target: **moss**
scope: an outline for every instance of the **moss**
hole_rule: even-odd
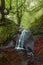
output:
[[[0,46],[1,44],[2,43],[8,39],[10,37],[16,34],[17,30],[17,27],[15,23],[10,20],[6,19],[5,23],[6,22],[8,22],[4,25],[1,25],[0,28]]]

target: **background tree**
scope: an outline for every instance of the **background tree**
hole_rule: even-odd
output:
[[[2,16],[2,20],[4,20],[5,16],[4,15],[5,4],[5,0],[1,0],[1,2],[0,11]]]
[[[16,0],[16,10],[17,12],[16,11],[17,21],[18,21],[18,26],[20,26],[20,24],[22,20],[22,17],[24,12],[23,7],[24,8],[24,7],[26,0],[22,0],[19,2],[19,0]],[[19,4],[18,4],[19,3]],[[20,5],[20,6],[19,6]]]

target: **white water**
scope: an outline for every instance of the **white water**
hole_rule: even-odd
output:
[[[24,43],[26,40],[28,40],[29,37],[30,37],[31,33],[30,33],[30,30],[26,30],[25,28],[21,33],[20,35],[18,35],[18,39],[16,40],[16,46],[15,46],[15,49],[19,49],[20,50],[20,49],[25,49],[23,47],[25,44]],[[28,42],[28,44],[30,43],[30,45],[29,46],[32,47],[33,44],[31,44],[31,42]],[[31,41],[31,40],[30,41]],[[32,42],[33,43],[33,42]],[[27,43],[26,44],[27,44]],[[28,46],[28,45],[27,45]]]
[[[16,45],[16,47],[14,48],[19,49],[23,49],[23,48],[25,37],[26,33],[25,35],[26,31],[25,28],[21,33],[21,34],[17,40]]]

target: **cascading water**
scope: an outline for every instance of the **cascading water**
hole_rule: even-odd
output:
[[[30,49],[33,49],[34,46],[34,44],[33,44],[33,39],[32,39],[31,31],[29,30],[24,29],[22,31],[20,31],[20,34],[19,33],[16,40],[16,44],[14,49],[16,49],[16,50],[27,50],[27,51],[30,50],[31,51]],[[14,47],[14,41],[12,39],[7,46],[3,47],[3,50],[4,48],[9,48],[9,47],[12,47],[12,48]],[[29,49],[29,48],[31,48]],[[25,47],[25,48],[24,47]]]
[[[16,45],[15,49],[23,49],[24,42],[26,34],[25,35],[26,31],[25,28],[18,37],[17,42],[16,40]]]
[[[30,46],[31,48],[33,48],[33,40],[32,41],[30,40],[31,39],[30,36],[31,36],[31,33],[30,30],[27,30],[25,29],[21,31],[21,34],[20,35],[19,34],[17,40],[16,40],[16,46],[15,46],[15,49],[20,50],[24,49],[24,46],[26,47],[26,46]],[[27,40],[31,42],[28,42],[28,45],[27,42],[25,42]],[[25,45],[27,45],[25,46]]]

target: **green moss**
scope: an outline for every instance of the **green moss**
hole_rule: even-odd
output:
[[[7,22],[11,22],[9,23],[8,23],[5,25],[0,26],[0,44],[4,42],[6,40],[12,36],[16,34],[17,30],[16,24],[15,23],[11,21],[6,19]]]

